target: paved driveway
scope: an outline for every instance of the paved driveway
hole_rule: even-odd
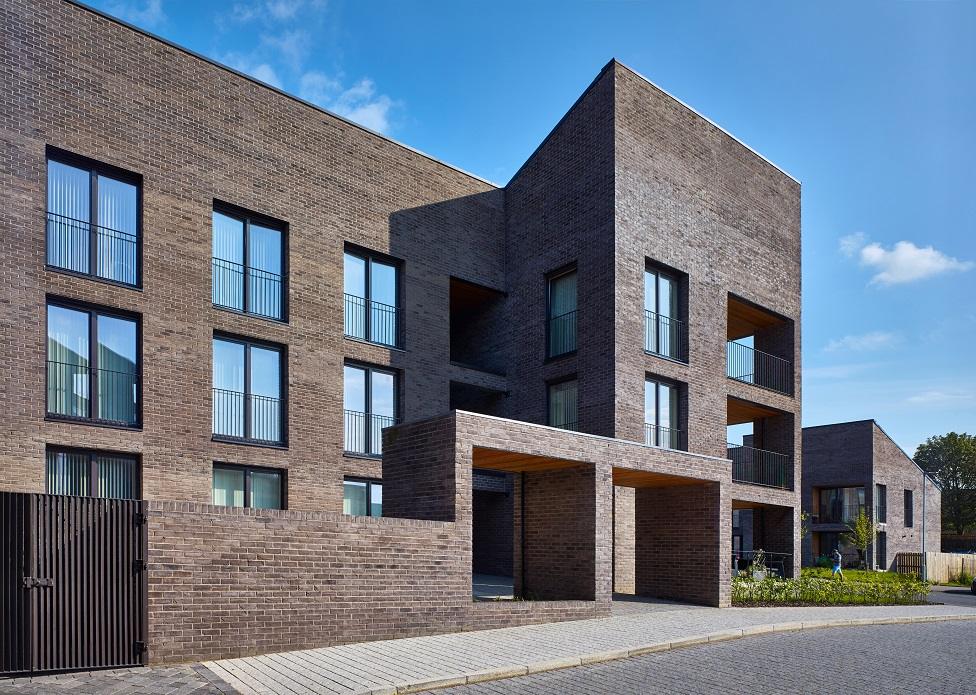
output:
[[[565,693],[584,695],[640,693],[712,694],[717,693],[900,693],[953,694],[972,693],[976,674],[976,640],[971,622],[951,622],[840,628],[759,636],[747,639],[691,647],[609,662],[436,691],[443,695],[499,695]]]
[[[934,586],[929,596],[930,601],[941,603],[948,605],[962,606],[976,609],[976,596],[970,589],[962,587],[942,586]]]

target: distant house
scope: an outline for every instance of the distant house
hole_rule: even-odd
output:
[[[867,565],[879,569],[893,569],[897,552],[922,552],[924,532],[926,550],[939,552],[941,542],[941,490],[884,431],[874,419],[803,428],[801,508],[811,516],[810,535],[802,540],[802,560],[805,565],[813,564],[818,557],[830,555],[835,547],[841,547],[847,565],[857,563],[857,550],[845,546],[841,539],[849,524],[863,509],[878,525],[876,541],[868,551]]]

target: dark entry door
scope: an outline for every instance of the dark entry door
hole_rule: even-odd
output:
[[[12,493],[0,493],[0,604],[2,619],[0,634],[0,674],[29,673],[123,667],[144,664],[146,620],[145,519],[143,501]]]
[[[888,568],[886,544],[886,532],[878,532],[876,541],[877,549],[876,551],[877,565],[879,569],[887,570]]]

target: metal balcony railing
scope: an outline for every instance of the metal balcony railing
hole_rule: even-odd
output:
[[[279,398],[223,389],[213,388],[213,434],[218,437],[268,444],[283,444],[283,429],[284,401]]]
[[[577,421],[570,421],[572,422],[554,423],[550,423],[551,427],[577,432],[579,431],[579,426]]]
[[[72,218],[48,211],[46,224],[47,248],[47,264],[53,267],[94,276],[133,286],[138,285],[138,239],[135,234],[92,224],[87,221]]]
[[[97,420],[101,422],[130,426],[138,425],[138,411],[140,378],[138,373],[95,368],[85,365],[48,360],[47,365],[47,413],[52,416]]]
[[[551,358],[573,352],[577,349],[577,311],[575,310],[548,319],[547,356]]]
[[[225,307],[255,315],[279,320],[283,318],[282,276],[278,274],[215,257],[212,260],[213,279],[212,292],[212,301],[215,306]]]
[[[821,505],[819,513],[817,515],[817,523],[830,524],[850,524],[862,513],[868,514],[867,507],[863,504],[846,504],[838,503],[825,506]]]
[[[792,395],[793,389],[793,375],[792,362],[730,340],[727,344],[727,376],[732,379],[770,389],[788,395]]]
[[[382,429],[398,424],[398,418],[349,410],[344,410],[344,448],[345,452],[371,456],[382,456]]]
[[[682,321],[650,311],[645,310],[645,343],[644,348],[646,352],[681,361],[687,361],[687,325]]]
[[[684,431],[677,429],[658,426],[653,424],[645,423],[644,428],[645,444],[669,449],[684,450]]]
[[[398,347],[402,346],[398,306],[397,307],[346,293],[344,297],[344,335],[385,346]]]
[[[727,447],[727,457],[732,460],[732,479],[737,482],[787,489],[791,489],[790,459],[787,455],[741,445],[729,443]]]

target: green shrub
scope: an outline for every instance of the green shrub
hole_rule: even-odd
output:
[[[901,574],[893,572],[882,572],[870,570],[858,570],[848,569],[843,571],[844,581],[849,582],[888,583],[909,581],[915,579],[914,575]],[[833,577],[831,569],[815,567],[809,567],[801,569],[801,576],[805,578],[811,578],[832,579]]]
[[[845,605],[907,605],[923,603],[930,589],[929,584],[912,578],[904,580],[882,582],[850,581],[844,582],[805,575],[799,579],[783,579],[769,578],[756,581],[745,578],[734,578],[732,585],[732,604],[742,606],[804,605],[832,606]]]
[[[949,582],[961,586],[965,586],[967,587],[971,585],[973,581],[973,576],[963,569],[958,575],[949,578]]]
[[[825,568],[830,569],[833,564],[831,558],[825,555],[821,555],[816,558],[815,563],[816,568]]]

